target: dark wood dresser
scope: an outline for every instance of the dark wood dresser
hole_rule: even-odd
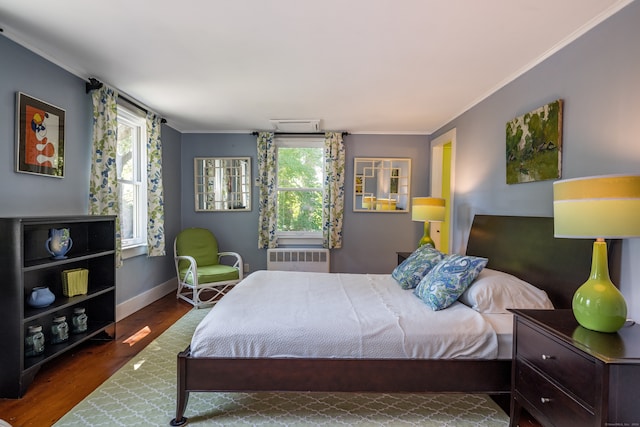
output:
[[[571,310],[511,310],[514,314],[514,333],[511,405],[511,426],[517,426],[521,412],[524,408],[544,426],[640,426],[640,401],[638,397],[640,390],[640,325],[625,326],[614,334],[594,332],[579,326]]]

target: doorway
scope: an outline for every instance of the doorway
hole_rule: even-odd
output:
[[[438,249],[444,253],[449,253],[451,245],[451,240],[453,231],[454,195],[455,159],[456,137],[456,130],[455,128],[431,141],[431,197],[441,197],[445,199],[445,221],[438,223],[433,223],[431,227],[432,231],[432,237]]]

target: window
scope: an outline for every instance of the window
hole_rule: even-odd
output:
[[[131,256],[146,252],[146,226],[147,214],[146,191],[146,119],[119,105],[118,104],[118,127],[117,154],[116,158],[118,185],[120,201],[120,223],[123,253],[123,257]]]
[[[324,152],[323,146],[324,140],[319,138],[276,138],[277,160],[277,231],[279,243],[286,244],[288,239],[295,239],[295,243],[321,243],[322,235],[323,214]]]

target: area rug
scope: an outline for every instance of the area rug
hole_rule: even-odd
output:
[[[508,425],[508,416],[486,395],[454,394],[387,394],[365,393],[270,393],[190,393],[186,414],[190,426],[412,426],[492,427]],[[176,354],[185,349],[196,326],[209,310],[199,309],[188,313],[144,349],[97,389],[57,422],[54,427],[89,426],[168,426],[175,413],[176,387]]]

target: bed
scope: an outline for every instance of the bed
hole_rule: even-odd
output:
[[[510,340],[508,334],[497,334],[497,348],[488,349],[473,343],[475,353],[466,353],[468,349],[454,347],[453,352],[425,358],[421,346],[407,347],[404,343],[400,350],[366,350],[378,347],[374,343],[364,343],[345,349],[340,357],[332,357],[342,342],[332,342],[333,336],[325,333],[317,339],[331,342],[326,353],[299,345],[301,353],[289,354],[286,341],[271,353],[259,349],[252,353],[245,348],[238,348],[231,352],[213,355],[191,346],[178,354],[176,416],[171,422],[171,426],[187,424],[185,413],[190,391],[241,391],[246,392],[271,391],[374,392],[452,392],[504,395],[510,392],[511,357],[500,353],[500,339]],[[553,218],[475,215],[469,235],[466,254],[489,259],[485,269],[509,273],[544,290],[555,308],[569,308],[574,291],[586,278],[590,269],[592,244],[590,240],[557,239],[553,238]],[[341,293],[353,285],[344,286],[344,282],[350,282],[352,275],[333,273],[324,278],[328,281],[336,281],[335,287],[327,286],[327,292]],[[615,280],[619,265],[619,244],[609,243],[611,274]],[[227,299],[242,298],[242,288],[239,284],[209,314],[205,320],[227,306]],[[385,277],[365,275],[373,288],[386,292],[390,290]],[[464,305],[457,301],[443,312],[454,313]],[[243,346],[238,331],[229,339]],[[384,304],[393,308],[396,300],[385,300]],[[251,340],[245,347],[261,347]],[[413,310],[404,306],[390,311]],[[490,325],[495,326],[495,320],[485,319]],[[347,330],[347,342],[353,341]],[[275,294],[269,305],[279,298]]]

